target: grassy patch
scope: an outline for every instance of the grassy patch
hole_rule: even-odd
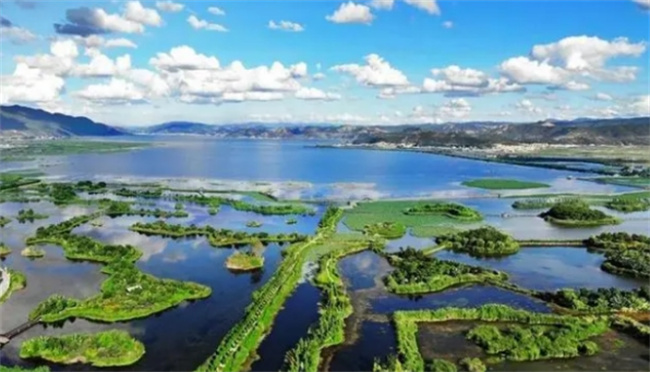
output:
[[[52,362],[64,364],[85,363],[98,367],[125,366],[133,364],[139,360],[145,353],[144,345],[139,341],[133,338],[126,331],[112,330],[93,334],[75,334],[60,336],[42,336],[28,340],[22,343],[20,353],[20,358],[41,358]]]
[[[523,189],[546,188],[550,187],[550,185],[542,183],[523,181],[511,179],[486,178],[480,179],[462,182],[462,185],[469,187],[491,190],[519,190]]]
[[[12,269],[7,269],[10,276],[10,285],[8,289],[0,298],[0,304],[6,301],[11,295],[14,292],[25,288],[27,284],[26,277],[21,273]]]
[[[243,252],[237,251],[228,257],[226,263],[226,267],[229,269],[239,271],[246,271],[255,270],[263,267],[264,262],[264,258],[252,252]]]

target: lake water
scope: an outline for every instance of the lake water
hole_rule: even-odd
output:
[[[517,214],[510,206],[514,199],[481,197],[491,193],[461,186],[461,181],[483,177],[508,177],[550,183],[553,187],[541,192],[606,192],[630,190],[626,187],[598,184],[567,178],[571,172],[484,162],[411,152],[321,149],[310,147],[310,142],[247,141],[164,137],[165,146],[124,153],[75,155],[38,160],[48,166],[42,169],[51,176],[76,179],[97,178],[109,180],[148,180],[171,179],[181,188],[207,184],[227,189],[237,187],[267,187],[281,197],[334,198],[354,199],[396,196],[435,196],[472,206],[487,216],[485,222],[499,227],[521,239],[547,238],[585,238],[598,231],[647,232],[649,213],[621,215],[625,220],[622,225],[595,229],[564,229],[553,226],[536,217],[501,218],[502,213]],[[137,264],[141,270],[161,278],[194,281],[211,287],[212,295],[207,299],[184,304],[154,316],[124,323],[100,324],[79,319],[56,326],[36,326],[15,339],[1,351],[2,364],[32,367],[40,363],[20,359],[17,354],[22,341],[40,335],[55,335],[123,328],[143,342],[147,352],[141,361],[123,370],[192,370],[213,353],[226,333],[241,318],[253,292],[267,281],[280,263],[283,246],[271,243],[264,251],[265,265],[264,270],[248,273],[233,273],[225,268],[225,260],[234,250],[211,247],[204,238],[176,240],[139,234],[128,230],[132,223],[152,221],[156,218],[138,217],[100,218],[101,226],[83,225],[72,231],[107,243],[136,245],[144,254]],[[470,286],[422,296],[399,296],[386,292],[381,279],[392,270],[383,258],[370,251],[343,258],[338,266],[356,310],[347,323],[347,344],[325,351],[325,363],[332,370],[369,370],[373,360],[395,352],[395,335],[389,316],[397,310],[435,309],[450,306],[478,306],[488,303],[499,303],[540,312],[551,311],[547,305],[531,298],[490,286]],[[37,228],[92,212],[95,208],[74,206],[59,208],[49,203],[0,203],[0,216],[14,216],[20,209],[31,208],[49,215],[47,219],[21,225],[15,221],[0,230],[2,240],[14,251],[2,264],[25,273],[28,281],[28,288],[14,293],[0,308],[0,332],[4,332],[25,321],[29,310],[54,293],[81,298],[96,294],[105,278],[100,265],[66,260],[58,246],[46,246],[46,257],[32,261],[19,255],[25,241]],[[508,272],[516,283],[532,288],[615,286],[621,288],[632,288],[639,283],[618,278],[598,270],[602,257],[578,248],[525,248],[517,255],[498,261],[475,260],[467,256],[444,252],[438,254],[443,258],[492,267]],[[250,368],[255,371],[280,370],[286,354],[318,319],[319,290],[305,280],[288,299],[258,351],[259,359],[251,362]],[[218,214],[210,217],[205,207],[186,205],[189,218],[168,218],[169,223],[195,224],[246,231],[313,234],[325,205],[316,205],[314,216],[296,216],[296,225],[286,224],[287,216],[263,216],[222,206]],[[393,251],[405,246],[424,248],[434,244],[432,238],[419,238],[408,235],[388,243],[388,250]],[[50,366],[55,370],[89,370],[89,366]],[[173,202],[160,201],[150,208],[173,209]],[[252,219],[264,225],[258,229],[245,226]],[[0,169],[31,165],[4,163]],[[344,224],[339,224],[339,231],[348,231]]]

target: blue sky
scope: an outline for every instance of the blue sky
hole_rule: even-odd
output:
[[[648,51],[650,17],[648,0],[586,1],[446,1],[424,0],[305,1],[53,1],[1,0],[1,104],[22,104],[75,115],[85,115],[105,123],[120,125],[145,125],[174,120],[200,121],[208,123],[271,122],[358,124],[434,123],[478,120],[501,121],[526,121],[550,118],[645,116],[650,110]]]

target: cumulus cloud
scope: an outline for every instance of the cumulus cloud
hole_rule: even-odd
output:
[[[155,9],[146,8],[138,1],[130,1],[126,3],[123,15],[107,13],[103,8],[93,8],[83,7],[68,9],[66,12],[66,23],[58,24],[54,24],[55,31],[60,34],[64,34],[84,36],[114,32],[131,33],[143,33],[146,26],[162,26],[162,19]]]
[[[523,99],[515,104],[515,108],[520,111],[523,112],[537,115],[542,113],[542,109],[534,105],[533,102],[527,99]]]
[[[300,32],[304,31],[304,27],[301,24],[289,21],[286,21],[282,20],[276,23],[275,21],[271,20],[270,20],[268,24],[268,28],[274,30],[280,30],[292,32]]]
[[[157,56],[150,59],[149,63],[158,69],[166,71],[189,70],[214,70],[219,69],[220,65],[218,59],[214,57],[210,57],[197,53],[190,46],[179,46],[171,49],[169,53],[157,53]]]
[[[165,0],[167,1],[158,1],[156,2],[156,6],[159,10],[167,12],[179,12],[183,10],[184,9],[184,5],[179,3],[175,3],[169,0]]]
[[[128,39],[124,38],[120,38],[106,39],[104,37],[97,35],[91,35],[84,37],[78,36],[74,36],[73,39],[76,43],[83,46],[87,48],[116,48],[120,47],[125,48],[137,48],[137,44]]]
[[[392,87],[405,86],[409,85],[408,79],[401,71],[394,68],[380,56],[376,54],[370,54],[365,57],[366,65],[352,64],[346,64],[333,66],[331,70],[338,72],[347,74],[355,78],[357,82],[363,85],[374,87]]]
[[[440,10],[436,0],[404,0],[404,2],[410,5],[425,11],[430,14],[434,14],[438,15],[440,14]]]
[[[374,20],[374,16],[368,6],[360,4],[356,4],[351,1],[340,5],[340,6],[333,14],[326,16],[326,20],[335,23],[354,23],[369,24]]]
[[[435,78],[425,78],[422,85],[422,92],[433,93],[443,93],[448,96],[475,96],[493,93],[515,92],[524,90],[522,86],[503,78],[492,78],[481,71],[469,68],[462,68],[456,65],[452,65],[447,67],[439,69],[432,69],[431,72]]]
[[[632,0],[642,9],[648,11],[650,11],[650,0]]]
[[[117,78],[112,78],[108,84],[93,84],[88,86],[81,90],[76,92],[75,95],[85,100],[87,100],[96,104],[108,105],[134,103],[140,103],[145,101],[145,97],[142,91],[134,84],[125,80]]]
[[[131,60],[129,55],[126,55],[119,57],[114,61],[105,55],[98,53],[93,56],[88,64],[79,64],[74,66],[71,72],[72,75],[82,77],[109,77],[123,73],[131,68]]]
[[[325,79],[326,75],[323,73],[320,72],[316,73],[311,77],[315,80],[320,80]]]
[[[31,56],[17,56],[14,58],[17,63],[22,63],[32,69],[37,69],[43,71],[44,73],[59,76],[66,76],[74,66],[75,59],[79,54],[78,48],[74,41],[70,40],[55,40],[50,45],[50,54],[39,54]]]
[[[5,40],[9,41],[13,44],[18,45],[25,44],[37,39],[37,36],[30,31],[24,28],[15,25],[10,21],[4,17],[0,17],[0,40],[4,41]]]
[[[438,115],[444,118],[461,118],[466,117],[470,113],[472,109],[469,103],[465,99],[461,98],[457,98],[444,103],[438,110]]]
[[[650,116],[650,95],[643,95],[635,98],[629,105],[630,110],[633,114],[637,115]]]
[[[58,100],[59,96],[63,89],[65,83],[63,78],[37,68],[31,67],[24,63],[17,63],[13,75],[0,76],[0,86],[3,86],[0,90],[0,103],[5,104],[10,102],[17,103],[43,103]]]
[[[214,15],[222,16],[226,14],[221,8],[214,6],[208,8],[208,12]]]
[[[137,44],[136,44],[130,40],[125,38],[118,38],[114,39],[110,39],[106,41],[105,46],[108,48],[118,47],[131,48],[137,48]]]
[[[605,93],[599,92],[593,97],[595,100],[602,101],[610,101],[614,98],[610,95]]]
[[[313,88],[304,87],[295,92],[295,97],[304,100],[313,100],[330,101],[337,100],[341,99],[341,95],[336,93],[325,92],[319,89]]]
[[[205,30],[223,32],[228,32],[228,29],[222,25],[214,23],[209,23],[208,21],[202,20],[198,18],[194,15],[190,15],[187,19],[188,23],[196,30],[204,29]]]
[[[387,10],[389,10],[393,8],[394,2],[396,0],[373,0],[368,4],[372,7],[376,9]]]

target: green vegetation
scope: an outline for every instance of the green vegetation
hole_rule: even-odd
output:
[[[30,319],[40,318],[42,322],[56,322],[72,317],[84,318],[90,320],[106,322],[116,322],[145,317],[162,311],[175,306],[185,301],[205,298],[209,296],[211,292],[210,288],[196,283],[188,282],[183,282],[167,279],[160,279],[140,271],[132,263],[125,260],[118,260],[112,262],[102,269],[110,277],[102,283],[101,293],[83,300],[69,299],[54,295],[37,306],[30,314]]]
[[[16,218],[20,223],[31,222],[35,220],[41,219],[45,219],[49,217],[48,215],[36,213],[32,208],[25,210],[26,209],[21,209],[18,213],[17,217]]]
[[[118,196],[133,198],[157,199],[161,198],[162,194],[162,189],[154,189],[150,190],[146,189],[139,189],[135,190],[133,189],[121,188],[121,189],[113,191],[114,194]]]
[[[78,181],[75,186],[77,191],[87,192],[92,195],[93,194],[98,194],[102,193],[106,191],[107,184],[102,181],[95,183],[89,180],[83,181]]]
[[[212,216],[217,214],[219,210],[219,209],[218,205],[217,207],[210,207],[208,210],[209,215],[213,215]]]
[[[49,195],[53,203],[57,205],[62,205],[69,204],[73,203],[78,200],[76,192],[73,186],[69,184],[63,184],[59,183],[55,184],[49,185]]]
[[[261,256],[253,252],[247,252],[237,251],[228,257],[226,263],[226,267],[229,269],[239,271],[247,271],[259,269],[263,267],[264,261],[264,257]]]
[[[0,191],[2,191],[20,188],[20,187],[34,184],[40,182],[40,180],[34,178],[28,177],[30,176],[23,173],[17,172],[2,172],[0,175]],[[8,149],[3,149],[0,158],[0,160],[3,159]]]
[[[550,187],[550,185],[542,183],[521,181],[512,179],[485,178],[483,179],[479,179],[468,181],[462,182],[462,185],[469,187],[485,189],[490,190],[515,190],[539,188],[546,188]]]
[[[264,336],[270,330],[273,320],[288,297],[296,287],[302,275],[302,268],[306,261],[308,253],[312,247],[326,241],[334,234],[338,222],[342,216],[342,211],[337,208],[329,208],[322,216],[316,235],[305,242],[294,244],[285,250],[284,259],[274,274],[267,283],[254,293],[252,303],[247,307],[246,312],[242,320],[234,326],[222,340],[215,353],[198,368],[198,372],[207,371],[229,371],[242,370],[244,365],[251,355],[256,351]]]
[[[569,358],[584,355],[594,355],[598,350],[598,345],[588,339],[606,332],[609,328],[609,322],[606,318],[595,322],[579,322],[566,326],[552,326],[540,325],[532,326],[510,325],[503,328],[492,325],[480,325],[467,332],[467,338],[483,348],[487,354],[506,360],[523,361],[557,358]]]
[[[11,250],[5,243],[1,242],[0,243],[0,258],[3,258],[10,254],[12,252]]]
[[[585,240],[585,244],[588,248],[598,250],[604,251],[606,259],[601,266],[602,270],[618,275],[640,278],[650,278],[650,237],[642,235],[618,232],[616,233],[603,233]]]
[[[104,263],[109,263],[120,259],[125,261],[134,262],[140,257],[142,253],[134,247],[130,245],[107,245],[97,241],[87,236],[75,235],[69,233],[55,234],[46,234],[37,230],[36,236],[27,239],[27,244],[55,244],[61,246],[64,252],[65,257],[72,260],[81,260]]]
[[[148,144],[143,142],[137,143],[98,141],[62,140],[53,140],[49,141],[33,141],[25,142],[22,146],[18,147],[4,148],[0,157],[0,160],[7,161],[20,161],[31,160],[39,156],[52,156],[67,155],[87,153],[104,153],[111,152],[128,151],[149,146]]]
[[[151,223],[143,223],[137,222],[130,227],[130,230],[150,235],[160,235],[174,238],[203,236],[207,236],[210,243],[214,246],[218,247],[241,246],[251,244],[258,240],[264,243],[284,242],[288,242],[292,243],[306,240],[308,237],[296,233],[271,235],[265,232],[251,233],[222,229],[216,229],[211,226],[198,227],[193,224],[188,226],[168,224],[163,221],[158,221]]]
[[[17,366],[10,367],[2,365],[0,365],[0,372],[50,372],[50,368],[47,366],[40,366],[33,368],[24,368]]]
[[[636,320],[621,314],[617,314],[612,317],[612,326],[625,332],[635,337],[646,344],[650,345],[650,326],[642,323]]]
[[[596,182],[610,184],[620,185],[625,186],[646,188],[650,186],[650,177],[646,176],[629,176],[627,177],[602,177],[594,179]]]
[[[312,215],[315,213],[314,209],[299,203],[281,204],[275,202],[268,204],[254,204],[239,200],[225,198],[217,196],[211,196],[195,194],[176,194],[172,197],[178,201],[182,201],[215,208],[221,205],[227,205],[238,211],[252,212],[264,215],[303,215],[308,214]]]
[[[294,218],[290,218],[286,220],[286,224],[288,225],[292,225],[297,224],[298,220]]]
[[[555,292],[539,292],[534,295],[545,301],[554,303],[560,306],[570,309],[582,312],[607,313],[616,311],[635,312],[650,311],[650,289],[644,286],[638,289],[628,291],[615,288],[600,288],[596,290],[582,289],[577,290],[569,289],[565,289]]]
[[[258,221],[248,221],[246,224],[247,227],[252,228],[258,228],[262,226],[262,223]]]
[[[455,320],[462,320],[507,323],[517,323],[530,326],[539,325],[547,327],[555,327],[567,329],[566,333],[576,338],[580,338],[586,342],[586,338],[607,331],[608,321],[607,317],[589,316],[565,316],[554,314],[535,313],[512,308],[505,305],[490,304],[475,308],[457,308],[451,307],[434,310],[406,311],[398,311],[393,314],[393,320],[396,325],[398,358],[405,371],[425,371],[425,362],[420,354],[417,342],[418,322],[443,322]],[[536,340],[528,338],[518,342],[520,343],[515,346],[524,348],[531,347]],[[560,343],[547,346],[549,351],[563,350],[564,344]],[[467,368],[467,361],[461,361],[460,365]],[[534,360],[535,355],[531,353],[528,360]],[[592,348],[593,344],[584,345],[585,348]],[[584,336],[580,336],[583,331]]]
[[[475,257],[490,257],[510,255],[518,252],[520,247],[518,242],[508,235],[491,226],[487,226],[454,234],[438,236],[436,239],[437,244],[445,247],[456,252],[463,252]]]
[[[88,363],[97,367],[124,366],[135,364],[145,353],[144,345],[139,341],[131,337],[126,331],[112,330],[93,334],[75,334],[60,336],[42,336],[28,340],[22,343],[20,353],[20,358],[41,358],[52,362],[65,364]]]
[[[618,224],[622,221],[599,210],[591,209],[585,201],[578,199],[567,199],[556,203],[546,212],[539,215],[547,221],[565,227],[582,227]]]
[[[0,216],[0,229],[11,222],[11,219],[4,216]]]
[[[7,300],[13,292],[20,290],[25,288],[27,284],[26,277],[21,273],[12,269],[7,269],[10,276],[10,285],[6,292],[0,297],[0,305]]]
[[[386,239],[396,239],[400,238],[406,234],[406,226],[400,223],[390,222],[384,222],[365,226],[364,231],[365,234],[372,236],[378,235],[379,236]]]
[[[487,368],[483,362],[479,359],[477,358],[471,358],[467,357],[465,358],[464,358],[459,361],[459,365],[469,372],[484,372],[488,369]]]
[[[165,211],[157,208],[152,210],[141,208],[136,210],[131,208],[131,203],[120,201],[108,201],[108,206],[105,211],[106,215],[111,217],[124,216],[149,216],[157,218],[172,218],[170,217],[181,218],[187,217],[190,215],[181,208],[177,208],[173,211]]]
[[[444,359],[433,359],[427,368],[427,371],[436,372],[456,372],[457,368],[455,364]]]
[[[610,201],[606,202],[605,205],[607,208],[621,212],[628,213],[641,211],[645,211],[650,209],[650,200],[641,198],[635,199],[614,198]]]
[[[450,287],[471,283],[502,282],[507,280],[507,275],[496,271],[449,261],[440,260],[427,255],[423,252],[409,247],[395,254],[388,256],[388,260],[395,269],[385,279],[386,285],[390,291],[400,294],[409,294],[441,291]]]
[[[33,246],[28,246],[21,251],[21,255],[28,258],[41,258],[45,256],[45,251],[41,248]]]
[[[349,241],[338,249],[330,252],[322,256],[319,261],[319,270],[314,280],[315,284],[321,289],[323,295],[320,305],[320,317],[318,323],[310,328],[307,336],[302,338],[295,347],[286,354],[285,361],[288,371],[318,371],[321,359],[321,352],[324,348],[340,344],[345,340],[345,319],[352,314],[353,310],[351,302],[346,292],[345,286],[337,268],[338,261],[343,257],[369,248],[371,242],[361,239]]]
[[[532,199],[518,200],[513,203],[512,206],[515,209],[523,210],[534,209],[544,209],[552,207],[557,201],[556,199],[548,198],[539,198],[537,199]]]
[[[416,236],[423,237],[437,236],[442,232],[448,232],[452,229],[456,230],[460,228],[462,224],[477,222],[482,218],[478,212],[462,205],[451,203],[442,203],[435,201],[373,201],[371,202],[362,202],[350,209],[345,210],[344,224],[352,230],[362,232],[368,226],[383,223],[390,223],[399,224],[412,229],[412,233]]]

